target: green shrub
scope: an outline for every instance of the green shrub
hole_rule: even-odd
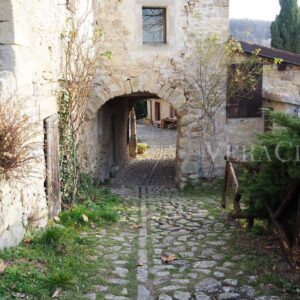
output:
[[[283,113],[270,113],[270,117],[274,124],[273,130],[257,136],[257,141],[253,149],[251,154],[253,158],[252,166],[261,169],[258,173],[254,174],[249,171],[245,171],[244,175],[241,181],[241,190],[243,195],[242,199],[247,206],[249,212],[262,217],[267,217],[266,203],[276,209],[284,199],[291,185],[300,180],[300,155],[299,151],[300,147],[300,119]],[[292,220],[294,212],[292,207],[288,213],[287,219]]]
[[[69,269],[56,269],[58,270],[54,270],[49,273],[45,281],[46,286],[51,289],[55,289],[59,287],[64,288],[70,287],[76,283],[75,278],[75,274]]]
[[[148,149],[148,145],[145,143],[138,143],[137,146],[137,153],[140,155],[144,154],[147,150]]]
[[[57,253],[61,255],[66,255],[71,253],[73,247],[76,242],[76,234],[73,228],[66,228],[61,225],[53,225],[48,227],[37,236],[37,238],[32,242],[36,245],[41,246],[45,248],[52,249]]]

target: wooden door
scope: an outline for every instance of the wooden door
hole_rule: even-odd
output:
[[[47,197],[48,211],[48,215],[49,219],[53,219],[54,217],[58,215],[61,210],[60,180],[59,151],[59,138],[58,119],[58,115],[54,114],[44,120],[44,150],[46,162],[46,177],[45,186]]]
[[[160,103],[159,102],[155,102],[155,121],[160,121],[161,117],[160,107]]]

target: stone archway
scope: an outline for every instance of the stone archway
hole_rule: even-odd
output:
[[[106,132],[99,132],[98,115],[100,109],[106,106],[110,101],[118,101],[117,109],[124,112],[125,115],[129,114],[129,107],[123,100],[134,96],[158,98],[165,100],[173,106],[177,113],[178,123],[178,129],[176,159],[176,182],[178,186],[183,186],[190,178],[194,180],[199,177],[199,165],[197,161],[191,160],[192,156],[185,155],[189,152],[188,146],[189,140],[188,131],[192,129],[190,117],[187,113],[186,106],[186,99],[184,91],[179,85],[174,84],[175,80],[165,80],[161,74],[156,72],[149,72],[142,75],[135,77],[101,75],[96,80],[94,94],[89,103],[86,112],[86,122],[83,134],[82,160],[84,169],[90,173],[97,179],[101,173],[102,180],[108,177],[110,171],[108,167],[103,167],[103,159],[101,162],[101,156],[106,157],[107,161],[107,153],[100,152],[106,147],[101,147],[107,138],[101,141],[101,133],[104,137]],[[107,146],[105,152],[114,151]],[[100,129],[105,131],[109,129]]]

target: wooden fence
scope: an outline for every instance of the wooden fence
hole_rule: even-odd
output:
[[[288,257],[298,269],[300,266],[300,182],[297,181],[291,184],[285,197],[278,207],[274,208],[267,203],[265,204],[269,220],[282,245],[282,248]],[[222,208],[226,208],[227,202],[228,186],[231,181],[234,194],[233,197],[233,211],[229,214],[232,218],[241,219],[246,219],[248,222],[248,228],[250,229],[254,226],[254,221],[258,216],[249,214],[246,210],[242,210],[240,202],[242,195],[239,188],[239,183],[237,173],[237,168],[246,169],[254,176],[259,172],[259,168],[254,168],[247,162],[238,160],[232,157],[225,156],[226,165],[225,170],[223,191],[221,204]],[[295,204],[293,201],[297,201],[297,209],[295,213],[296,217],[292,235],[286,228],[284,214],[290,207],[290,205]]]

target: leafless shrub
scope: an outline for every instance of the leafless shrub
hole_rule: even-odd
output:
[[[62,40],[64,44],[64,70],[63,79],[61,80],[62,92],[59,99],[60,119],[60,141],[62,185],[62,193],[64,201],[69,204],[75,201],[79,172],[79,166],[77,158],[81,128],[84,120],[87,106],[93,87],[93,81],[97,71],[101,67],[104,57],[110,57],[110,51],[102,51],[103,31],[92,22],[92,15],[90,11],[81,16],[74,15],[68,19],[68,28],[62,35]]]
[[[189,108],[200,112],[197,121],[200,129],[199,138],[200,154],[208,164],[206,178],[215,178],[215,163],[214,163],[217,146],[217,117],[219,113],[225,105],[226,97],[231,98],[237,97],[242,95],[246,96],[256,90],[258,82],[257,78],[261,71],[260,65],[259,50],[247,57],[244,53],[240,44],[232,39],[230,39],[225,44],[218,35],[211,35],[205,38],[200,38],[196,40],[194,48],[191,54],[187,57],[185,70],[181,70],[183,77],[182,81],[188,85],[190,92],[193,96],[194,101],[189,103]],[[231,68],[234,63],[235,68]]]
[[[21,105],[11,97],[11,98],[4,100],[5,99],[0,100],[0,180],[21,180],[28,175],[31,163],[38,158],[34,154],[37,145],[36,138],[38,133],[36,126],[30,119],[28,115],[24,114],[21,110]]]

